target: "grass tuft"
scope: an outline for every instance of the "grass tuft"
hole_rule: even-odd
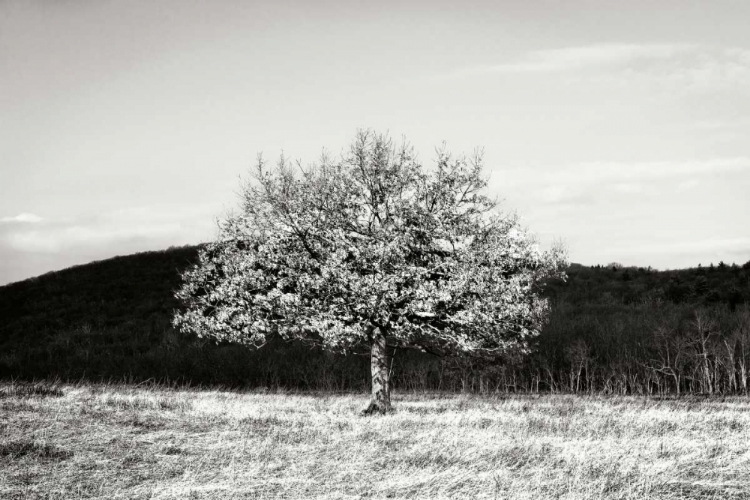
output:
[[[108,394],[102,401],[104,406],[120,410],[141,411],[155,410],[160,411],[187,411],[191,409],[191,403],[188,401],[166,396],[159,395],[151,396],[143,396],[128,394],[121,394],[116,393]]]
[[[28,457],[46,460],[64,460],[74,456],[71,451],[61,449],[48,443],[39,443],[34,441],[24,440],[9,441],[11,442],[0,443],[0,457],[9,457],[13,459],[17,459],[23,457]]]
[[[48,397],[63,397],[64,393],[57,382],[50,383],[40,382],[34,383],[12,382],[6,385],[0,386],[0,399],[13,398]]]

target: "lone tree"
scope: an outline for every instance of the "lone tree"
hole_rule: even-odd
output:
[[[184,273],[182,287],[175,294],[186,307],[174,316],[175,327],[203,336],[260,348],[271,335],[313,341],[329,349],[346,351],[366,344],[371,354],[372,400],[365,413],[385,413],[391,410],[386,346],[411,347],[442,354],[496,355],[511,350],[527,350],[527,341],[538,333],[549,308],[539,292],[543,279],[562,274],[566,259],[561,248],[542,253],[514,215],[497,212],[497,203],[481,193],[487,184],[482,175],[482,156],[456,157],[438,148],[435,169],[424,169],[408,144],[396,145],[386,136],[362,130],[340,159],[324,155],[317,164],[305,168],[282,157],[272,168],[259,158],[252,180],[243,186],[241,211],[220,222],[220,238],[201,249],[198,263]]]

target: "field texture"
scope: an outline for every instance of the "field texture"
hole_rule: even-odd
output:
[[[687,498],[716,499],[750,498],[750,402],[749,398],[657,400],[638,397],[514,396],[479,396],[395,394],[396,413],[385,417],[360,417],[359,412],[368,403],[365,395],[247,393],[99,385],[31,386],[7,383],[0,385],[0,498],[198,498],[413,498],[604,499]]]

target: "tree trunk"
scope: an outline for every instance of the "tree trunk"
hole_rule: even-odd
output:
[[[375,328],[372,334],[371,357],[371,400],[369,406],[364,410],[364,414],[369,415],[378,413],[385,414],[391,411],[390,392],[388,377],[388,370],[386,344],[386,339],[384,334],[379,328]]]

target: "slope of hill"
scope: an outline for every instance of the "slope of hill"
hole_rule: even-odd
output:
[[[553,304],[552,318],[537,342],[533,356],[524,358],[510,356],[499,362],[437,358],[417,352],[399,351],[394,358],[394,385],[399,387],[480,390],[608,390],[613,391],[734,390],[747,386],[747,374],[739,375],[745,364],[750,367],[750,325],[746,325],[750,300],[750,262],[743,266],[725,265],[662,272],[636,267],[570,265],[568,281],[551,283],[546,291]],[[256,353],[235,345],[216,345],[212,342],[182,335],[171,327],[171,314],[179,305],[171,294],[180,284],[180,272],[196,259],[197,247],[184,247],[114,258],[60,271],[0,287],[0,377],[85,379],[155,379],[238,385],[341,389],[367,386],[367,357],[331,355],[305,345],[275,341]],[[709,319],[713,329],[701,352],[696,351],[695,314]],[[665,366],[665,349],[676,349],[679,344],[684,351],[685,366]],[[711,364],[712,376],[701,375],[707,368],[700,360]],[[679,383],[673,375],[680,371]]]
[[[197,257],[197,247],[180,247],[157,252],[146,252],[112,258],[70,268],[0,287],[0,316],[5,319],[0,328],[0,336],[20,336],[30,342],[64,330],[77,329],[86,330],[113,327],[133,327],[150,330],[164,326],[164,320],[178,304],[172,297],[172,291],[179,283],[179,273]]]

